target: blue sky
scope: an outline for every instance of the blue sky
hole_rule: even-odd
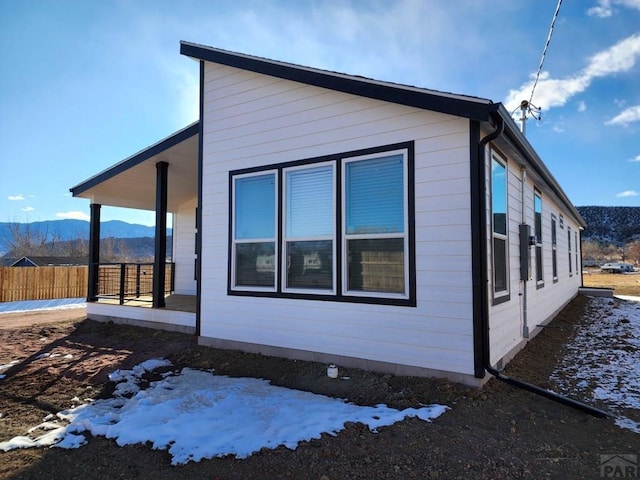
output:
[[[198,63],[179,54],[179,40],[184,40],[309,66],[504,102],[510,111],[529,97],[557,0],[273,0],[98,0],[0,0],[0,222],[52,220],[62,218],[88,218],[88,200],[69,197],[69,188],[197,119]],[[527,137],[575,205],[640,206],[640,0],[565,0],[562,4],[532,103],[542,108],[542,119],[527,122]],[[152,225],[154,213],[103,208],[102,217]]]

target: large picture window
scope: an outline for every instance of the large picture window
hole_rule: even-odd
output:
[[[493,277],[493,286],[494,298],[508,298],[509,291],[508,260],[508,224],[507,167],[506,162],[493,153],[491,167],[491,211],[492,233],[492,255]]]
[[[233,188],[231,211],[232,233],[229,272],[229,292],[233,294],[253,294],[322,299],[415,305],[415,268],[411,267],[413,255],[413,143],[392,146],[230,173],[230,184]]]

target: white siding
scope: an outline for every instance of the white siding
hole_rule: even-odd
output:
[[[568,264],[567,226],[571,227],[572,232],[578,232],[578,226],[572,218],[546,190],[546,186],[529,175],[524,184],[524,220],[531,228],[534,235],[534,187],[542,190],[543,212],[542,210],[544,287],[537,289],[535,265],[535,248],[530,248],[530,280],[525,283],[520,280],[520,253],[519,226],[523,221],[522,187],[522,169],[514,160],[507,157],[509,174],[508,179],[509,250],[510,300],[504,303],[492,305],[492,261],[487,262],[489,266],[490,338],[490,361],[493,366],[500,360],[513,354],[513,350],[527,340],[524,335],[525,323],[531,335],[535,334],[541,324],[549,320],[571,299],[576,295],[581,283],[581,276],[575,272],[575,265],[570,276]],[[557,233],[558,282],[554,283],[552,270],[551,219],[552,213],[559,219],[561,213],[564,218],[564,228],[560,229],[558,220]],[[491,252],[490,227],[487,241],[488,251]],[[489,187],[490,165],[487,165],[487,187]],[[487,202],[491,201],[488,188]],[[487,148],[487,159],[491,151]],[[572,253],[576,249],[572,243]]]
[[[174,213],[173,238],[173,254],[175,265],[175,293],[179,294],[192,295],[196,295],[196,282],[194,276],[195,244],[195,236],[196,230],[195,223],[196,199],[180,205],[178,212]]]
[[[201,332],[206,337],[338,355],[473,375],[469,150],[468,120],[331,91],[218,65],[207,63],[205,75],[203,197],[201,208],[203,221]],[[229,171],[369,148],[406,141],[415,141],[417,308],[277,298],[227,296]]]

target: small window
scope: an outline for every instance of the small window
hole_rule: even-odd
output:
[[[551,219],[551,236],[552,258],[552,269],[553,279],[554,283],[558,281],[558,275],[557,252],[557,225],[556,216],[552,214]]]
[[[536,262],[535,260],[536,270],[536,279],[537,287],[540,288],[544,286],[543,263],[543,253],[542,230],[542,198],[539,190],[535,189],[534,194],[534,204],[535,226],[535,235],[536,239],[535,252]]]
[[[573,274],[573,268],[572,247],[572,242],[571,227],[567,226],[568,253],[569,275],[572,276]]]
[[[579,249],[578,238],[578,234],[576,231],[574,234],[575,243],[574,241],[575,247],[575,252],[574,250],[575,260],[575,268],[576,274],[580,274],[579,263]]]
[[[492,255],[493,277],[493,287],[494,297],[504,297],[509,294],[508,257],[508,221],[507,168],[506,163],[493,153],[491,167],[491,211],[492,233]]]

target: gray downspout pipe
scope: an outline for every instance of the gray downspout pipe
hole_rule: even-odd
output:
[[[482,341],[482,357],[485,370],[499,380],[560,403],[577,409],[594,416],[602,418],[613,416],[607,412],[533,384],[503,374],[492,366],[490,362],[489,315],[487,265],[488,253],[487,249],[486,194],[484,187],[486,183],[486,169],[485,146],[500,136],[504,130],[504,121],[500,115],[494,115],[497,125],[495,130],[480,140],[478,144],[478,181],[481,186],[478,201],[478,207],[482,216],[478,226],[480,239],[480,256],[482,280],[480,284],[480,300],[482,304],[481,313]]]

